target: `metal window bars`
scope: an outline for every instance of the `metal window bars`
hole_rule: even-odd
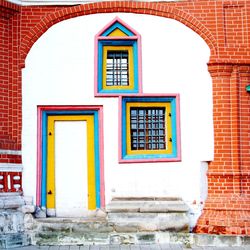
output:
[[[165,108],[157,108],[151,107],[153,108],[130,108],[130,122],[131,146],[131,150],[162,150],[166,149],[166,135]]]
[[[128,55],[128,51],[108,51],[107,53],[106,68],[106,86],[128,86],[129,84],[129,70]]]

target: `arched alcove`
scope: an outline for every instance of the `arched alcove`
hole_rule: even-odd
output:
[[[114,196],[124,195],[175,196],[180,196],[188,203],[195,212],[194,221],[200,212],[200,208],[192,204],[194,200],[203,202],[206,197],[206,175],[207,161],[213,160],[212,87],[212,82],[207,67],[210,56],[210,49],[204,40],[195,32],[183,24],[173,19],[141,14],[125,13],[107,13],[81,16],[62,21],[52,26],[34,43],[26,58],[26,66],[23,70],[23,149],[24,181],[23,185],[26,194],[35,197],[36,155],[36,149],[33,145],[37,145],[37,105],[89,105],[103,105],[104,145],[105,186],[107,202]],[[117,16],[119,17],[140,33],[142,41],[142,86],[143,94],[176,93],[180,94],[180,120],[181,148],[182,156],[180,162],[122,164],[118,164],[118,98],[95,98],[94,93],[94,35]]]

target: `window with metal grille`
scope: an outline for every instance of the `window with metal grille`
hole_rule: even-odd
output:
[[[165,116],[165,108],[157,108],[154,107],[150,108],[130,108],[130,124],[131,132],[130,130],[131,138],[131,150],[162,150],[166,149],[166,130],[165,125],[166,127]]]
[[[129,84],[129,74],[128,55],[128,51],[109,51],[107,52],[106,71],[106,85],[109,86],[128,86]]]

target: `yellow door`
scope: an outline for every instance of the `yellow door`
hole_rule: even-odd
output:
[[[92,115],[59,115],[57,116],[48,116],[48,136],[47,159],[47,204],[48,214],[59,216],[77,216],[82,214],[86,210],[91,210],[96,208],[95,189],[95,170],[94,147],[94,119]]]

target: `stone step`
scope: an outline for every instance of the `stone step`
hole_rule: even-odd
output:
[[[110,236],[109,233],[87,232],[83,233],[69,232],[68,233],[64,232],[41,232],[37,233],[34,233],[32,239],[32,244],[35,245],[88,245],[105,244],[109,244],[110,240]]]
[[[174,201],[183,200],[179,197],[167,196],[161,197],[157,197],[151,196],[153,197],[147,196],[148,197],[144,196],[123,196],[121,197],[114,197],[113,196],[112,201]]]
[[[26,223],[26,229],[32,237],[32,244],[43,245],[64,245],[77,244],[75,245],[84,244],[94,244],[95,242],[101,244],[107,244],[108,242],[109,233],[113,233],[113,227],[107,221],[105,217],[74,218],[66,218],[50,217],[52,218],[29,219],[28,223]]]
[[[104,218],[45,218],[43,219],[35,219],[34,221],[32,230],[34,230],[38,232],[47,232],[68,233],[85,233],[89,232],[104,233],[112,232],[113,228],[111,224]]]
[[[108,213],[108,219],[109,223],[113,224],[114,231],[119,232],[145,232],[164,231],[187,232],[189,231],[189,221],[188,216],[184,213]]]
[[[0,193],[0,209],[16,209],[24,205],[25,205],[25,201],[23,197],[18,193],[9,194],[4,193]]]
[[[203,249],[204,246],[206,250],[207,249],[213,249],[213,246],[218,246],[222,247],[233,246],[237,249],[249,249],[250,244],[249,236],[221,235],[196,234],[188,233],[164,232],[155,232],[123,233],[108,233],[110,234],[103,233],[95,234],[91,233],[79,234],[60,234],[48,232],[49,233],[44,232],[39,235],[33,236],[33,241],[30,243],[33,245],[51,245],[49,246],[58,245],[62,246],[65,245],[75,245],[79,246],[84,245],[105,245],[110,244],[106,248],[112,249],[114,246],[126,244],[126,249],[130,249],[129,244],[138,245],[142,245],[147,244],[149,250],[152,244],[182,244],[185,249],[193,249],[192,245],[196,249]],[[65,247],[59,247],[62,249]]]
[[[188,207],[183,201],[179,200],[154,201],[148,200],[149,201],[141,200],[112,200],[111,203],[106,206],[106,210],[108,213],[119,212],[131,212],[150,213],[148,212],[157,213],[161,213],[180,212],[186,212],[190,209]]]

